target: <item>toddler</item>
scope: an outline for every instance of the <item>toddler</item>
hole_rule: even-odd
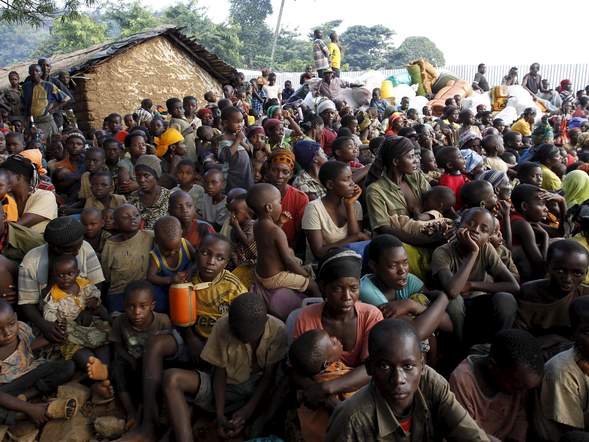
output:
[[[201,211],[203,219],[213,225],[218,231],[230,215],[226,203],[226,197],[224,192],[225,186],[225,180],[221,171],[212,167],[204,174],[205,188],[206,193],[203,198]]]

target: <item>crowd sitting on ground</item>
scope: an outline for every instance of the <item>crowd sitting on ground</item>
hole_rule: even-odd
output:
[[[512,126],[494,118],[489,109],[463,110],[460,96],[449,99],[441,117],[381,97],[376,88],[369,106],[358,109],[331,97],[332,68],[322,67],[324,87],[317,88],[313,107],[304,106],[289,81],[281,91],[269,69],[250,81],[240,78],[201,97],[170,97],[161,108],[145,97],[129,115],[109,114],[101,127],[82,133],[72,110],[73,88],[66,73],[52,77],[50,61],[42,58],[22,84],[16,72],[9,73],[11,86],[0,95],[0,424],[12,426],[22,415],[40,426],[53,419],[70,419],[83,407],[73,398],[54,399],[57,388],[74,378],[91,389],[93,404],[119,407],[126,420],[124,441],[194,440],[197,420],[221,439],[244,440],[271,435],[297,441],[572,441],[589,440],[589,286],[589,86],[573,97],[570,80],[560,80],[561,108],[539,119],[531,107]],[[481,67],[474,86],[489,89]],[[301,76],[302,95],[313,74],[310,69]],[[517,83],[517,71],[505,77]],[[536,77],[525,77],[528,90]]]

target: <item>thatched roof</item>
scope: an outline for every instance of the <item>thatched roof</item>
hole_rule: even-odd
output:
[[[129,37],[106,43],[99,44],[91,47],[65,54],[58,54],[51,58],[52,64],[52,72],[57,72],[63,70],[69,71],[71,75],[81,74],[118,54],[127,50],[150,39],[162,36],[168,39],[192,58],[209,74],[222,83],[227,83],[237,74],[236,70],[191,38],[182,33],[181,29],[171,26],[164,26],[128,36]],[[8,87],[8,72],[13,71],[18,72],[22,80],[28,76],[28,68],[30,64],[36,63],[36,59],[6,67],[0,68],[0,88]]]

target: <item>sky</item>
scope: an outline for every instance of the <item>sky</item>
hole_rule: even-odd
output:
[[[531,0],[497,0],[482,3],[487,5],[486,11],[466,0],[437,0],[403,1],[363,0],[359,2],[350,0],[285,0],[282,26],[305,34],[314,26],[324,22],[339,19],[343,20],[339,32],[352,25],[385,25],[398,33],[394,41],[397,46],[408,36],[424,36],[429,38],[443,51],[447,64],[476,64],[481,63],[506,65],[538,63],[587,63],[589,59],[586,52],[580,48],[587,38],[586,28],[578,24],[573,17],[587,17],[589,13],[589,1],[561,0],[555,3],[552,11]],[[225,21],[229,8],[229,0],[199,0],[200,5],[207,8],[209,17],[217,22]],[[177,0],[142,0],[142,4],[158,9],[173,4]],[[268,18],[268,25],[274,30],[281,0],[272,0],[274,14]],[[567,11],[567,18],[563,18],[560,11]]]

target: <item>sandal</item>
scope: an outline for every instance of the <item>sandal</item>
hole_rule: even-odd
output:
[[[71,398],[67,399],[56,399],[48,404],[46,415],[51,419],[64,419],[69,420],[77,414],[78,408],[78,404],[76,398]]]

